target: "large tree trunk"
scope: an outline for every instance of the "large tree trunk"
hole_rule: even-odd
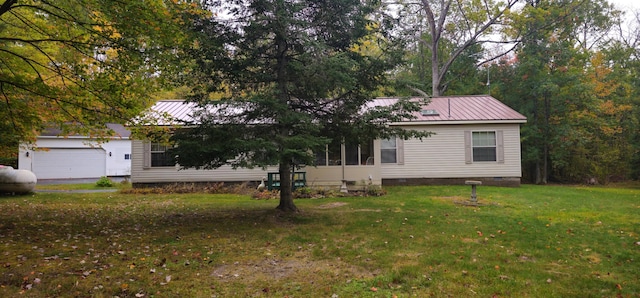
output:
[[[459,43],[446,59],[440,59],[439,46],[440,41],[447,30],[447,24],[446,20],[450,13],[451,5],[456,5],[460,9],[460,1],[455,2],[452,0],[440,0],[438,5],[434,4],[435,1],[429,0],[422,0],[421,5],[425,15],[431,37],[430,43],[431,53],[432,75],[432,97],[442,96],[446,89],[446,85],[443,84],[445,76],[454,62],[465,50],[474,45],[479,43],[478,39],[496,24],[500,23],[501,19],[519,0],[509,0],[493,7],[486,6],[486,2],[484,3],[485,7],[476,6],[481,9],[487,14],[487,19],[476,23],[465,15],[461,15],[469,27],[475,28],[469,31],[466,37],[462,40],[457,40]],[[505,54],[499,54],[488,60],[493,60]],[[508,52],[516,48],[514,47],[506,50]],[[433,8],[439,9],[435,14]]]
[[[288,160],[284,161],[282,159],[279,166],[280,184],[280,202],[276,209],[287,212],[299,212],[293,201],[292,184],[292,176],[291,165]]]
[[[287,87],[287,75],[286,71],[288,62],[287,55],[288,47],[284,32],[287,28],[279,28],[275,34],[275,39],[277,55],[277,87],[280,104],[284,105],[288,105],[289,99]],[[276,209],[286,212],[299,212],[293,201],[291,171],[291,162],[285,151],[287,149],[280,146],[280,153],[279,173],[280,179],[280,202]],[[280,127],[281,138],[284,139],[289,138],[290,132],[286,125]],[[280,7],[276,7],[276,15],[278,12]]]
[[[432,62],[432,95],[433,97],[437,97],[441,96],[441,88],[442,90],[440,75],[439,69],[439,65],[436,63]],[[432,55],[432,61],[437,61],[437,54],[436,55]],[[433,53],[437,53],[437,49],[436,50],[432,50]],[[435,43],[433,47],[437,47],[437,43]]]

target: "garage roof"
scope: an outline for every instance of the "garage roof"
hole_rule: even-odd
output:
[[[106,123],[106,127],[114,131],[114,135],[110,138],[120,139],[121,138],[125,139],[130,137],[131,132],[122,125],[113,123]],[[59,136],[63,135],[62,129],[57,128],[47,128],[41,132],[40,136]],[[79,136],[78,134],[73,136]]]

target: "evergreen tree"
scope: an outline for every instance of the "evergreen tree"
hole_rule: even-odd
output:
[[[377,13],[378,1],[342,0],[312,1],[280,0],[239,0],[235,1],[210,1],[211,7],[220,8],[219,18],[199,20],[196,27],[200,40],[194,52],[194,66],[187,74],[194,86],[192,100],[198,102],[201,108],[194,116],[194,121],[185,124],[186,129],[179,129],[172,138],[176,145],[174,151],[180,166],[211,169],[228,163],[236,167],[264,167],[278,164],[281,183],[280,211],[297,211],[292,198],[292,173],[296,166],[314,164],[313,152],[324,151],[331,139],[358,143],[366,139],[396,135],[407,138],[413,136],[428,136],[423,132],[407,131],[386,126],[389,122],[411,117],[410,113],[418,109],[417,102],[401,101],[393,107],[365,108],[372,99],[372,94],[386,79],[386,73],[396,65],[402,55],[390,36],[384,35],[390,23]],[[361,45],[372,40],[378,41],[379,49],[371,52],[363,51]],[[221,100],[210,100],[209,94],[214,91],[223,91],[229,95]]]

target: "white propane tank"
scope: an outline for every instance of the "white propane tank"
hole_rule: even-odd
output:
[[[37,182],[37,178],[35,174],[30,171],[26,170],[15,170],[13,167],[0,165],[0,193],[29,193],[34,191]]]

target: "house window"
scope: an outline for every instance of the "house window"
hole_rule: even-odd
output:
[[[130,154],[124,154],[124,159],[126,160],[130,160],[131,158]]]
[[[391,139],[387,139],[381,140],[381,163],[397,163],[397,152],[398,146],[397,139],[395,138],[389,138]]]
[[[363,165],[374,165],[374,159],[373,140],[372,140],[368,142],[360,145],[360,164]]]
[[[341,142],[337,140],[333,140],[330,144],[327,145],[327,155],[328,157],[327,164],[324,165],[335,166],[340,165],[342,164],[341,149]]]
[[[344,148],[345,165],[374,165],[373,144],[373,139],[368,142],[363,144],[358,144],[348,143],[343,145],[338,141],[333,141],[327,146],[325,151],[316,152],[316,166],[337,166],[342,164],[342,151]]]
[[[151,148],[150,152],[151,156],[151,167],[161,167],[174,166],[175,164],[174,158],[170,156],[168,152],[169,146],[156,143],[151,143]]]
[[[497,161],[497,150],[496,133],[493,131],[481,131],[477,132],[472,132],[472,142],[473,160],[474,162],[483,161]]]
[[[330,166],[341,165],[341,145],[339,141],[333,141],[325,147],[325,150],[315,152],[315,162],[317,166]]]

